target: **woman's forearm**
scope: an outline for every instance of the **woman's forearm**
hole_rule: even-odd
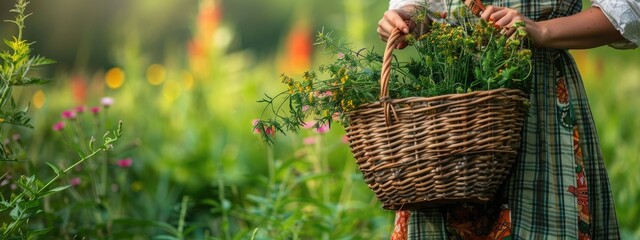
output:
[[[577,14],[565,17],[557,18],[539,22],[532,24],[527,24],[527,31],[531,36],[536,47],[547,48],[570,49],[583,49],[596,47],[624,40],[621,34],[611,23],[601,10],[597,7],[591,7]]]

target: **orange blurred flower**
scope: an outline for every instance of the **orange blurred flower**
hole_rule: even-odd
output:
[[[309,69],[311,61],[312,48],[313,42],[311,32],[307,24],[303,23],[295,25],[290,31],[286,41],[286,50],[283,68],[285,72],[301,73]]]
[[[207,61],[214,35],[217,30],[222,15],[217,0],[204,0],[200,3],[198,15],[196,21],[196,31],[193,38],[187,44],[187,50],[191,67],[196,73],[200,73],[206,71],[208,62]]]
[[[201,1],[200,8],[197,20],[198,30],[198,34],[203,37],[211,37],[217,28],[218,26],[221,15],[219,10],[217,1],[213,0],[209,0],[205,1]]]
[[[84,104],[87,98],[88,86],[87,82],[83,77],[79,75],[76,75],[71,78],[71,85],[74,99],[77,104]]]

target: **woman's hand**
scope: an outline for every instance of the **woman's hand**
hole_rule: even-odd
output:
[[[518,12],[517,10],[509,8],[493,6],[487,6],[485,10],[481,13],[480,17],[486,21],[491,22],[497,27],[502,28],[502,33],[507,36],[511,36],[518,29],[513,25],[517,22],[525,22],[525,30],[533,41],[534,45],[536,45],[542,42],[543,34],[541,29],[536,22]]]
[[[378,23],[377,31],[379,35],[380,39],[386,42],[389,37],[394,29],[400,29],[404,34],[408,34],[413,31],[415,27],[415,23],[411,19],[411,13],[416,10],[416,7],[412,5],[405,7],[401,9],[397,9],[389,10],[385,12],[382,18]],[[408,44],[403,36],[402,40],[397,44],[396,48],[400,49],[405,48]]]

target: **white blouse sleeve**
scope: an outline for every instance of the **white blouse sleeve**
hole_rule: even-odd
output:
[[[445,1],[441,0],[390,0],[389,5],[389,10],[395,9],[399,9],[406,6],[411,5],[415,5],[419,6],[426,7],[430,10],[436,12],[442,12],[446,10],[445,5]]]
[[[390,0],[389,3],[389,10],[395,9],[399,9],[406,6],[411,5],[417,5],[424,4],[425,0]]]
[[[612,47],[619,48],[637,48],[640,44],[640,0],[592,0],[592,5],[600,8],[614,26],[622,35],[622,36],[628,40],[627,42],[617,43],[611,44]]]

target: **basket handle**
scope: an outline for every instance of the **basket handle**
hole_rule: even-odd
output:
[[[391,63],[393,56],[392,54],[399,40],[402,40],[402,36],[404,35],[400,29],[394,29],[387,40],[385,51],[383,57],[383,62],[381,70],[381,76],[380,80],[381,88],[380,96],[379,100],[383,108],[386,126],[389,126],[391,122],[389,114],[393,113],[395,119],[398,119],[397,115],[393,106],[390,102],[388,86],[388,83],[390,79]],[[485,10],[486,8],[483,3],[479,0],[462,0],[465,4],[475,16],[480,17],[481,12]]]
[[[389,126],[391,122],[389,117],[389,113],[392,112],[396,120],[398,119],[397,115],[393,106],[390,102],[389,94],[388,83],[390,79],[391,66],[391,62],[393,59],[393,52],[399,40],[402,40],[402,36],[404,35],[400,29],[394,29],[387,40],[386,46],[383,57],[383,61],[381,69],[381,76],[380,80],[381,88],[380,96],[379,100],[382,105],[383,109],[386,126]]]

